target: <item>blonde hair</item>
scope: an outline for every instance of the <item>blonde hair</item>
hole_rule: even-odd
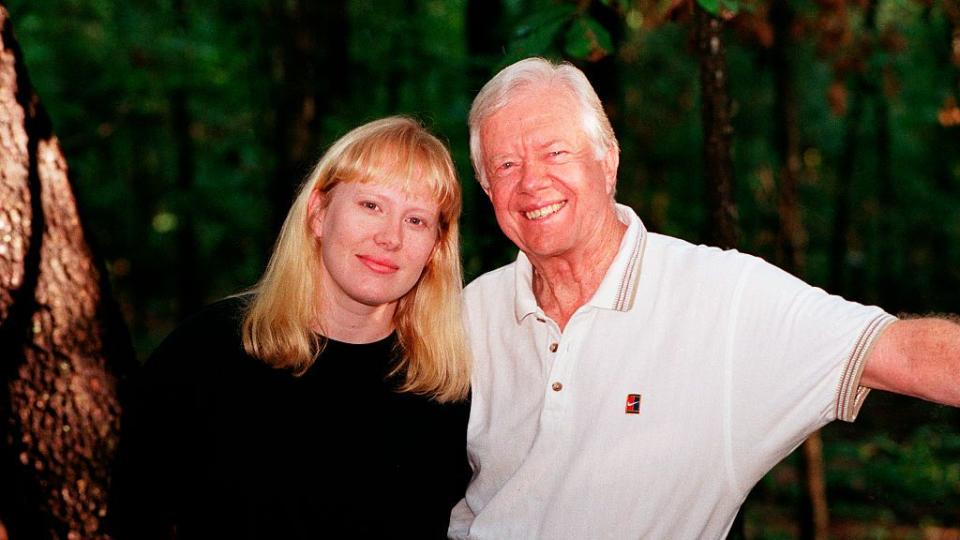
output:
[[[572,64],[565,62],[556,64],[539,57],[531,57],[519,61],[504,68],[484,85],[473,101],[468,119],[470,138],[471,159],[477,180],[486,189],[489,185],[483,163],[483,151],[480,141],[480,130],[483,122],[508,104],[515,93],[522,89],[543,85],[556,87],[570,92],[579,104],[584,131],[593,145],[595,157],[599,160],[610,148],[619,153],[619,144],[600,100],[585,74]]]
[[[437,246],[416,285],[399,300],[393,320],[401,350],[401,358],[392,373],[405,376],[399,391],[427,395],[440,402],[465,399],[469,388],[470,364],[461,317],[461,274],[458,221],[461,209],[460,187],[450,155],[445,146],[416,120],[404,117],[390,117],[371,122],[354,129],[332,144],[304,182],[284,222],[266,271],[254,289],[242,326],[243,345],[247,353],[275,367],[290,369],[299,374],[305,373],[321,354],[326,339],[312,331],[320,313],[320,245],[309,226],[309,200],[315,191],[325,193],[341,182],[371,182],[398,187],[408,193],[421,192],[425,186],[438,203],[439,215]]]

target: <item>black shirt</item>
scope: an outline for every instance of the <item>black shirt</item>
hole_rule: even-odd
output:
[[[315,364],[302,377],[273,368],[243,353],[239,333],[243,300],[235,298],[216,303],[182,325],[160,346],[148,362],[125,421],[111,502],[111,518],[117,539],[178,538],[445,538],[450,510],[463,495],[469,475],[465,446],[468,405],[442,405],[421,396],[397,393],[398,378],[386,376],[397,358],[395,336],[371,344],[353,345],[330,340]]]

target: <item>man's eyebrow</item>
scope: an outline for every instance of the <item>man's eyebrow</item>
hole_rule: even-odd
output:
[[[514,157],[517,155],[512,152],[501,152],[501,153],[490,155],[488,159],[489,162],[495,162]]]
[[[566,146],[570,144],[567,140],[559,138],[554,138],[556,139],[551,139],[544,142],[538,144],[538,148],[546,148],[559,145]]]

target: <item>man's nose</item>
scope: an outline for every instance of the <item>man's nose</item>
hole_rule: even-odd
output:
[[[521,187],[526,191],[534,191],[542,188],[549,184],[547,169],[544,165],[536,160],[526,160],[522,166]]]

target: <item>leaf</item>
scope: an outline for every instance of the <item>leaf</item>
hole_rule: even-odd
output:
[[[706,11],[711,14],[717,16],[719,12],[719,0],[697,0],[697,4]]]
[[[537,31],[563,24],[576,13],[577,9],[575,5],[563,3],[565,4],[554,4],[536,12],[518,24],[515,30],[516,38],[519,40],[525,39]]]
[[[565,51],[570,57],[595,61],[599,60],[613,52],[613,46],[610,34],[598,21],[588,16],[582,16],[573,21],[565,36]]]
[[[576,7],[569,4],[552,5],[528,18],[517,27],[515,33],[517,37],[510,44],[510,52],[504,62],[508,64],[525,57],[543,55],[547,52],[556,40],[562,29],[576,12]]]
[[[737,0],[696,0],[698,4],[707,12],[714,16],[724,20],[728,20],[734,17],[740,8],[740,2]]]
[[[725,20],[730,20],[740,11],[742,2],[738,0],[719,0],[719,12],[718,16]]]

